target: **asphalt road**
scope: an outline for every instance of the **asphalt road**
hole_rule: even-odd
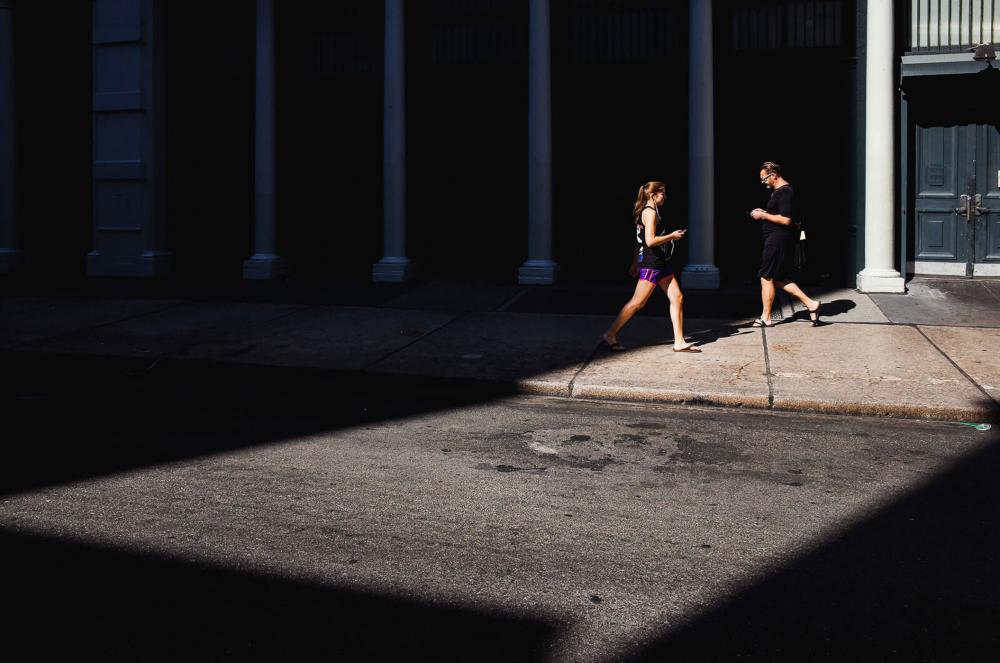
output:
[[[4,461],[0,470],[0,529],[5,617],[0,628],[6,647],[25,646],[36,656],[94,654],[106,659],[153,660],[279,658],[325,655],[346,659],[585,661],[632,660],[986,660],[1000,652],[998,434],[956,424],[576,401],[471,393],[462,398],[437,396],[413,382],[349,384],[328,375],[206,366],[7,357],[2,392]]]

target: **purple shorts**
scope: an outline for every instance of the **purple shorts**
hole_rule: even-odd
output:
[[[638,280],[646,280],[656,285],[661,279],[673,276],[673,272],[668,268],[662,269],[642,268],[639,269]]]

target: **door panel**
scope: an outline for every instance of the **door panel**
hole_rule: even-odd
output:
[[[954,209],[959,206],[959,198],[967,189],[970,139],[974,141],[975,126],[966,125],[946,126],[916,126],[916,194],[915,198],[916,238],[916,259],[965,262],[967,241],[964,217],[955,214]]]
[[[1000,127],[993,125],[983,125],[980,130],[981,135],[979,149],[981,165],[977,174],[977,192],[983,196],[982,206],[991,210],[989,214],[985,214],[977,219],[975,255],[975,263],[1000,262]]]

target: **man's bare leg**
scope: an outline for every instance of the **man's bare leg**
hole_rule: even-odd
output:
[[[798,299],[809,312],[813,312],[817,310],[821,302],[818,300],[814,300],[809,297],[793,282],[777,282],[784,291]]]
[[[762,312],[760,319],[767,325],[771,324],[771,320],[772,310],[775,294],[774,280],[766,277],[761,277],[761,286]]]

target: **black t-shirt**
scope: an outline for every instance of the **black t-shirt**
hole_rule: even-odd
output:
[[[793,212],[794,192],[790,185],[785,185],[774,190],[766,206],[766,211],[770,214],[780,215],[795,220]],[[795,238],[795,232],[794,225],[785,226],[764,220],[762,224],[762,234],[765,239],[776,234],[775,239],[779,236],[783,238]]]

